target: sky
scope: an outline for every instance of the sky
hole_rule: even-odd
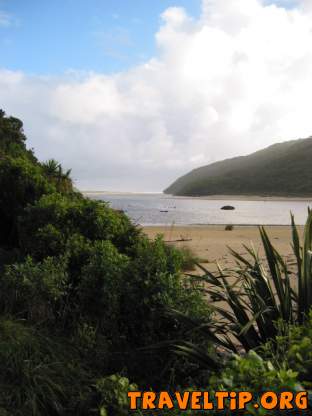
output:
[[[82,190],[91,190],[160,192],[179,176],[195,168],[222,159],[250,153],[273,143],[312,135],[311,99],[312,93],[312,0],[153,0],[0,0],[0,106],[9,114],[23,119],[29,147],[34,148],[39,160],[54,158],[71,170],[76,186]]]

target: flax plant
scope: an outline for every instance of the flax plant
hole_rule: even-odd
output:
[[[213,321],[208,324],[198,325],[198,329],[218,345],[222,347],[236,352],[242,348],[246,351],[253,349],[275,338],[278,333],[278,323],[283,322],[284,329],[291,324],[304,324],[312,305],[312,214],[309,210],[302,241],[291,213],[292,247],[295,260],[293,264],[289,264],[273,245],[264,227],[259,228],[264,254],[262,259],[253,246],[249,247],[244,245],[248,255],[242,255],[230,248],[231,253],[234,257],[236,266],[226,270],[218,266],[218,273],[214,274],[199,264],[203,274],[200,279],[203,283],[202,289],[208,296],[212,308],[215,312]],[[195,352],[193,346],[182,343],[175,346],[179,353],[188,355]],[[198,279],[195,275],[192,279]],[[188,320],[187,316],[182,318]]]

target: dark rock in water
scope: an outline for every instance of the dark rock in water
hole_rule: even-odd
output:
[[[220,209],[225,210],[235,210],[235,207],[228,205],[224,206]]]

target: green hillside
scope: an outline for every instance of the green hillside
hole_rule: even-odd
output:
[[[214,163],[194,170],[178,179],[163,192],[167,194],[186,196],[221,195],[250,195],[273,196],[312,196],[312,137],[305,139],[295,140],[276,144],[247,156],[238,157]]]

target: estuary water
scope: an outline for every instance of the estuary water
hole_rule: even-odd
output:
[[[307,217],[308,206],[312,207],[312,197],[310,201],[286,200],[235,200],[235,198],[227,200],[207,199],[183,197],[176,197],[162,194],[106,193],[87,193],[86,191],[85,195],[92,199],[102,200],[108,202],[112,208],[122,210],[136,223],[142,225],[212,225],[223,224],[246,225],[290,225],[290,212],[294,213],[297,225],[304,224]],[[227,204],[235,207],[235,210],[227,211],[220,209]]]

